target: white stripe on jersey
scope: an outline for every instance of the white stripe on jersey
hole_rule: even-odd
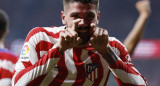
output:
[[[10,86],[11,82],[11,78],[2,78],[4,79],[0,79],[0,85],[3,86]]]
[[[49,42],[53,44],[57,43],[58,39],[53,38],[52,36],[48,36],[45,32],[40,32],[38,33],[37,33],[30,38],[29,41],[32,45],[33,47],[37,47],[36,46],[39,42],[43,40],[44,41]],[[37,39],[38,39],[38,40],[37,41]],[[35,40],[36,40],[36,41],[35,42]]]
[[[53,70],[48,73],[40,85],[41,86],[48,86],[56,76],[58,73],[57,69],[53,68]]]
[[[110,71],[108,67],[109,67],[108,61],[107,63],[106,60],[102,57],[103,56],[99,54],[101,62],[103,66],[102,66],[104,71],[103,74],[104,72],[103,77],[105,78],[102,78],[102,80],[99,86],[103,86],[106,81],[107,77],[108,79],[109,71]],[[98,53],[98,52],[97,51],[97,53]]]
[[[49,51],[40,51],[40,57],[41,57]]]
[[[73,48],[66,50],[64,56],[65,54],[65,62],[67,70],[68,70],[68,74],[64,81],[61,85],[61,86],[72,85],[75,81],[76,76],[77,78],[77,70],[75,64],[73,60]]]
[[[53,27],[55,28],[47,27],[43,27],[43,29],[47,30],[49,32],[57,33],[62,30],[64,30],[65,26],[60,26],[62,27]]]
[[[114,52],[117,56],[120,56],[120,52],[117,48],[113,47],[111,47]]]
[[[31,63],[34,64],[38,61],[37,53],[33,53],[33,52],[37,52],[35,50],[36,46],[39,42],[43,40],[44,41],[54,44],[59,40],[54,38],[50,36],[49,36],[44,32],[40,32],[36,34],[31,37],[28,42],[27,41],[24,45],[24,47],[27,43],[30,49],[30,53],[31,51],[32,53],[32,57],[35,57],[33,58],[29,58]],[[40,53],[41,56],[43,56],[43,54],[44,54],[46,53],[41,54],[43,53]],[[33,40],[37,40],[37,41],[33,41]],[[33,46],[30,45],[31,43],[32,45]],[[39,40],[36,39],[38,38]]]
[[[10,61],[4,60],[0,60],[0,68],[3,68],[11,72],[15,71],[14,70],[15,64],[14,64]]]
[[[30,82],[37,77],[41,75],[45,74],[49,71],[53,69],[54,65],[56,65],[60,58],[50,58],[52,59],[48,59],[48,60],[44,65],[38,66],[34,68],[25,74],[19,79],[15,85],[16,86],[24,86]],[[47,80],[48,80],[48,79],[46,76]],[[26,79],[26,81],[23,80]],[[51,65],[48,65],[49,64]]]
[[[109,40],[112,41],[116,41],[122,45],[122,46],[125,46],[121,43],[123,42],[121,42],[117,39],[114,37],[109,37]],[[124,47],[125,51],[129,52],[128,51],[126,47]]]
[[[136,85],[145,85],[145,83],[143,79],[140,75],[137,75],[125,72],[124,70],[118,69],[112,69],[110,70],[114,72],[112,72],[114,75],[115,76],[119,79],[124,83],[128,83]]]

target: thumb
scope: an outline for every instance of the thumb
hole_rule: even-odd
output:
[[[83,40],[79,37],[77,37],[77,44],[80,44],[82,41]]]
[[[93,34],[95,31],[96,25],[93,23],[91,23],[90,26],[91,26],[90,31],[90,35],[94,35]]]

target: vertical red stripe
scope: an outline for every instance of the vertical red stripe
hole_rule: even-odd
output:
[[[86,77],[86,72],[85,71],[84,64],[81,60],[80,57],[81,59],[82,49],[77,48],[73,48],[73,60],[74,60],[77,71],[77,76],[75,82],[72,86],[82,86],[85,81]]]
[[[68,70],[66,66],[65,59],[64,55],[65,56],[64,54],[63,58],[60,59],[57,65],[58,67],[58,74],[57,75],[49,85],[50,86],[59,86],[63,83],[66,78],[68,74]]]
[[[91,58],[92,62],[95,63],[99,64],[98,71],[98,77],[99,78],[95,79],[93,86],[99,86],[100,83],[103,77],[104,72],[102,64],[100,60],[100,56],[97,54],[93,52],[88,52],[88,54]]]

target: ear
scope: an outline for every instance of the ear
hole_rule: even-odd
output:
[[[64,11],[61,11],[61,14],[62,22],[65,26],[66,25],[65,16],[65,15]]]
[[[97,16],[97,24],[99,24],[100,15],[100,11],[98,11]]]

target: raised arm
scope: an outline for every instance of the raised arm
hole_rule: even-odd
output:
[[[150,16],[151,11],[150,6],[150,1],[148,0],[140,0],[142,1],[138,1],[136,4],[136,8],[139,13],[139,16],[133,28],[126,38],[124,42],[124,44],[126,47],[130,55],[132,55],[135,48],[138,43],[141,39],[144,31],[145,29],[145,25],[147,21],[149,16]]]

